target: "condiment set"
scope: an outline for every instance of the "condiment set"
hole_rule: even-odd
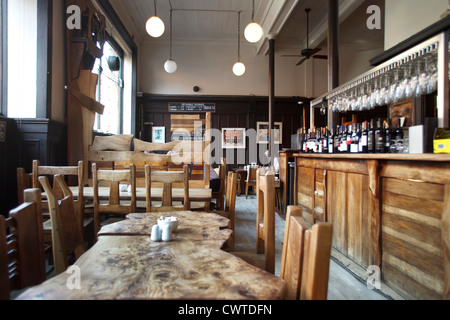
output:
[[[161,216],[158,220],[156,226],[155,224],[152,228],[151,235],[151,241],[157,242],[161,241],[165,242],[169,242],[171,241],[173,237],[172,233],[177,230],[179,222],[179,219],[175,217],[165,217]]]

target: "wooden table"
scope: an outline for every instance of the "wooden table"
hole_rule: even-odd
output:
[[[212,189],[189,188],[189,198],[191,202],[210,202],[212,197]],[[184,198],[184,188],[172,188],[172,197],[174,201],[182,201]],[[151,191],[152,200],[157,201],[162,201],[162,188],[152,188]],[[136,188],[136,193],[137,201],[146,201],[146,188]],[[99,187],[99,194],[100,200],[107,200],[109,197],[109,187]],[[88,200],[93,200],[93,187],[84,187],[83,192],[84,198]],[[131,194],[126,191],[121,191],[120,194],[121,199],[126,200],[131,200]],[[70,187],[74,197],[77,198],[78,196],[78,187]]]
[[[228,228],[229,220],[215,214],[185,211],[166,213],[165,216],[179,216],[180,224],[172,242],[151,242],[149,235],[152,227],[161,213],[130,214],[128,220],[103,227],[100,232],[98,242],[77,261],[75,266],[79,267],[81,279],[79,290],[69,290],[67,284],[72,274],[63,273],[38,286],[29,289],[17,298],[22,300],[37,299],[60,299],[64,300],[75,299],[85,300],[98,299],[180,299],[195,300],[199,299],[256,300],[270,300],[283,298],[286,284],[282,279],[250,265],[242,260],[220,249],[232,233]]]

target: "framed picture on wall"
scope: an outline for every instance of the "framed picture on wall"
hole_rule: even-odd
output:
[[[268,144],[269,142],[269,126],[268,122],[257,122],[257,143],[260,144]],[[274,144],[282,144],[282,126],[283,126],[282,122],[275,122],[274,125],[274,131],[275,129],[274,138]]]
[[[165,143],[165,127],[153,127],[152,130],[152,142],[155,143]]]
[[[2,142],[2,143],[6,141],[6,125],[7,123],[3,121],[0,121],[0,142]]]
[[[222,147],[225,149],[245,149],[246,147],[246,141],[245,128],[223,128],[222,131]]]

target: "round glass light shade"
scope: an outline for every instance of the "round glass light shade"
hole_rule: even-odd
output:
[[[233,69],[233,73],[237,76],[241,76],[245,73],[246,69],[245,65],[243,63],[239,62],[238,62],[234,64]]]
[[[247,41],[251,43],[255,43],[259,41],[262,38],[263,34],[263,30],[261,26],[257,23],[256,22],[252,22],[245,28],[244,35]]]
[[[156,16],[152,16],[152,17],[148,19],[146,23],[146,27],[147,33],[151,36],[156,38],[161,36],[164,32],[165,31],[165,27],[164,23],[160,18]]]
[[[171,59],[168,59],[165,64],[164,67],[165,71],[168,73],[175,73],[177,70],[177,65],[175,61]]]

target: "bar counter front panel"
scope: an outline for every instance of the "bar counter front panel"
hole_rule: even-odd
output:
[[[382,282],[403,298],[410,299],[450,299],[450,155],[435,155],[431,154],[413,155],[372,154],[368,155],[348,155],[296,154],[296,167],[295,203],[303,208],[303,215],[309,225],[321,221],[331,222],[333,226],[333,256],[349,259],[360,269],[366,269],[370,266],[375,265],[381,267]]]

